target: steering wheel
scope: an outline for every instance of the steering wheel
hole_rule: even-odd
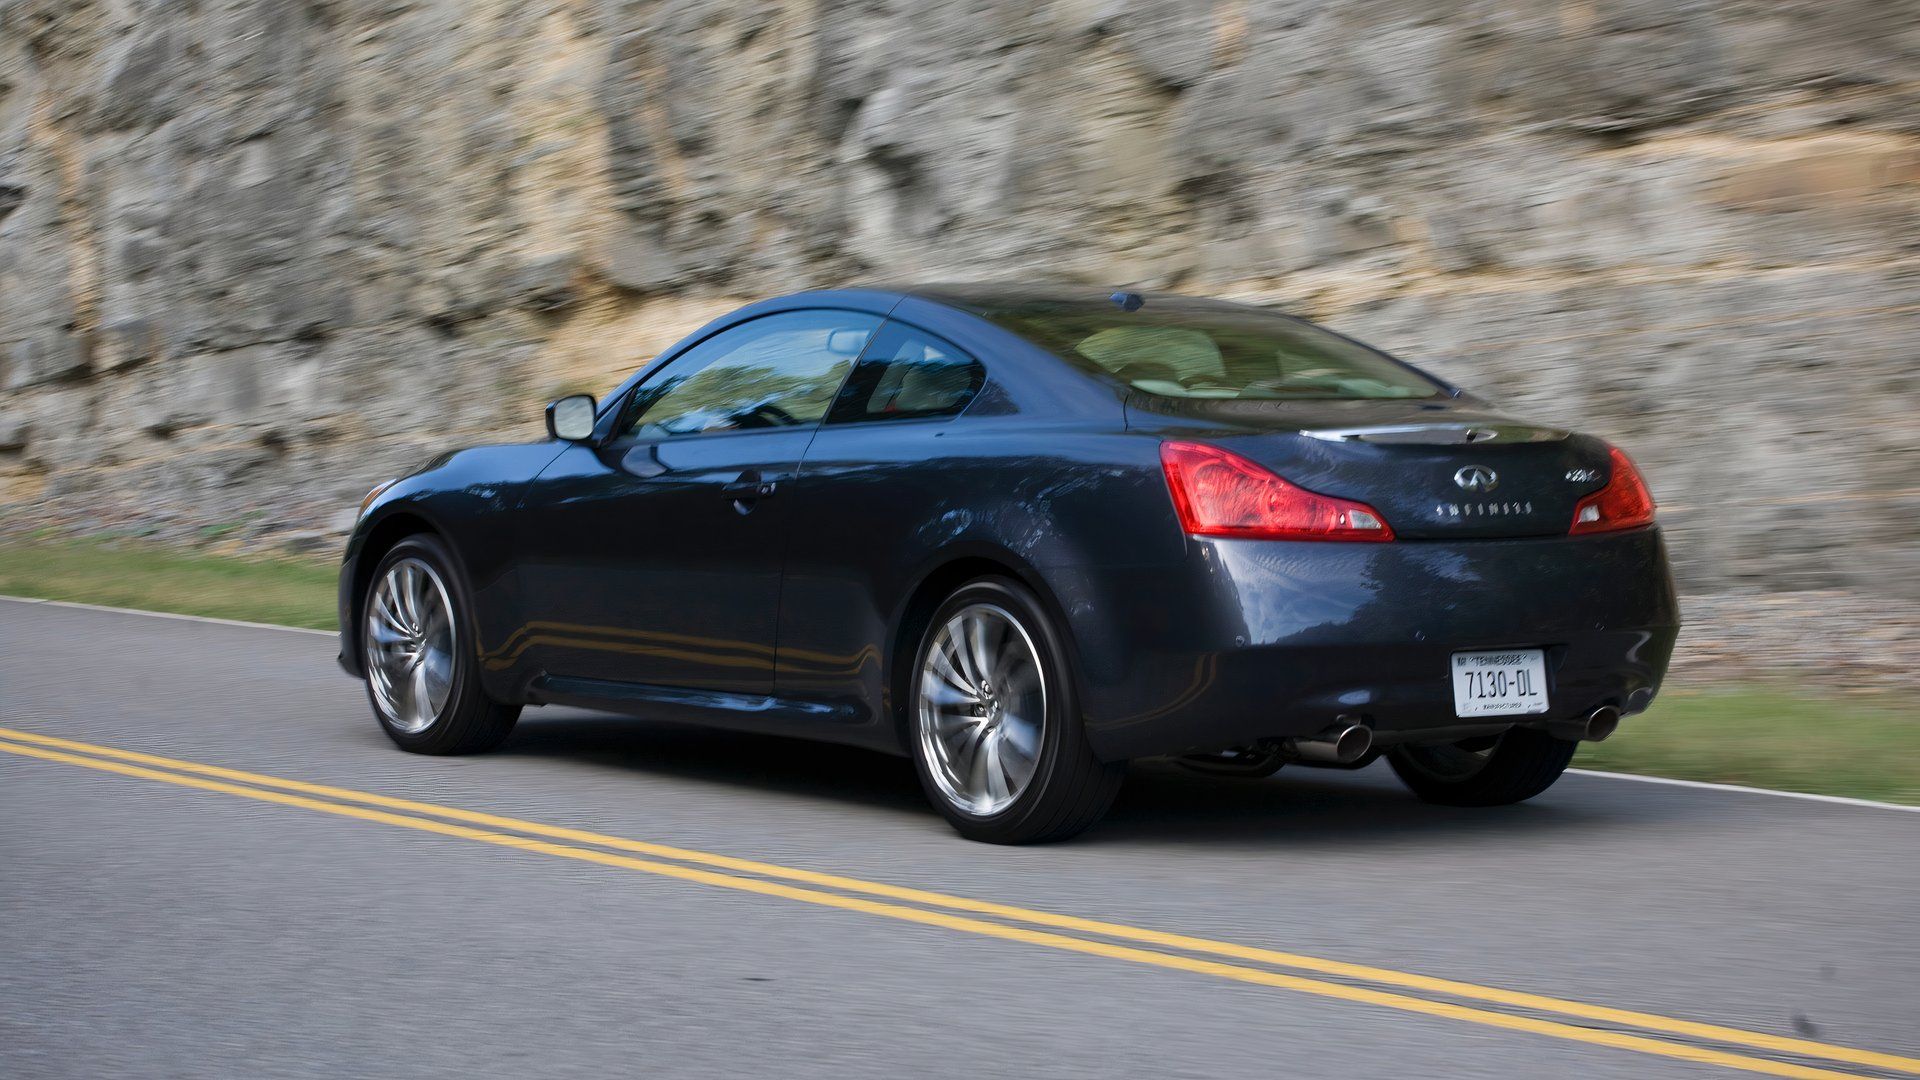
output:
[[[764,402],[754,406],[747,415],[763,419],[770,421],[763,426],[792,426],[797,424],[796,418],[786,410],[769,402]]]

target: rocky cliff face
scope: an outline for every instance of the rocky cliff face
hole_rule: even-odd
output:
[[[0,497],[10,515],[257,538],[337,529],[363,489],[446,443],[490,433],[536,433],[540,403],[564,387],[603,388],[711,313],[774,290],[854,280],[1070,277],[1272,301],[1383,345],[1530,415],[1575,424],[1622,442],[1649,469],[1690,591],[1848,589],[1920,597],[1920,5],[1908,0],[1057,0],[1020,4],[823,0],[780,4],[710,0],[0,0]]]

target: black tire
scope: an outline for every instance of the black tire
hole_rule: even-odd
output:
[[[420,534],[402,539],[379,560],[361,599],[360,649],[367,693],[376,718],[387,735],[404,751],[433,755],[476,754],[495,748],[511,733],[522,707],[491,700],[481,687],[475,643],[477,639],[470,594],[445,543],[430,535]],[[414,730],[383,703],[375,685],[374,663],[377,649],[370,626],[377,591],[392,569],[409,560],[428,566],[437,576],[451,610],[450,672],[445,700],[425,726]]]
[[[1036,597],[1025,586],[1005,577],[984,577],[961,586],[936,610],[916,650],[903,697],[908,743],[920,781],[930,801],[964,838],[987,843],[1020,844],[1058,841],[1076,835],[1098,821],[1110,807],[1126,774],[1125,762],[1103,762],[1094,755],[1086,739],[1062,636]],[[936,763],[923,731],[921,680],[940,630],[958,613],[985,604],[1012,616],[1032,647],[1043,681],[1045,706],[1031,777],[1010,804],[989,814],[979,814],[956,802],[935,778]]]
[[[1401,746],[1388,753],[1389,763],[1402,782],[1424,801],[1447,806],[1480,807],[1514,804],[1531,798],[1551,787],[1568,767],[1579,744],[1537,730],[1516,727],[1492,739],[1491,745],[1481,749],[1485,739],[1435,746]]]

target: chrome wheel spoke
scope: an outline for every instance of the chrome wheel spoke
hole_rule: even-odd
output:
[[[421,661],[419,667],[421,685],[425,692],[425,699],[432,713],[436,714],[443,708],[451,690],[451,657],[443,652],[431,651]]]
[[[1023,790],[1031,780],[1037,769],[1037,756],[1026,754],[1018,745],[1014,737],[1010,734],[1002,740],[1001,760],[1006,770],[1010,786],[1015,790]]]
[[[995,800],[1005,800],[1011,797],[1010,777],[1002,753],[1004,734],[997,729],[984,740],[983,752],[986,792],[989,798]]]
[[[950,759],[956,774],[963,775],[970,773],[979,749],[981,739],[986,729],[984,724],[973,718],[966,718],[966,722],[953,726],[945,742],[950,751]]]
[[[944,643],[951,656],[951,666],[955,668],[969,686],[977,688],[982,682],[981,673],[974,667],[971,653],[966,644],[968,632],[965,619],[957,616],[946,625]]]
[[[978,695],[965,692],[954,686],[947,679],[930,680],[921,691],[939,711],[959,714],[968,708],[981,704]]]
[[[977,615],[967,622],[966,654],[970,662],[978,684],[985,686],[997,685],[997,666],[995,652],[988,640],[1004,634],[1004,624],[989,625],[986,618]],[[996,627],[1002,628],[996,633]]]
[[[402,636],[411,635],[412,629],[400,609],[396,597],[397,583],[391,572],[377,593],[374,608],[381,620]]]
[[[927,668],[938,676],[939,680],[971,702],[978,702],[978,692],[977,683],[970,682],[955,666],[944,648],[937,647],[929,653]]]
[[[1039,692],[1041,688],[1040,675],[1037,667],[1031,664],[1014,663],[1009,663],[1000,677],[1005,686],[1005,697],[1014,700],[1022,700]]]
[[[410,676],[408,697],[411,717],[417,723],[423,726],[431,721],[433,714],[427,684],[427,669],[422,657],[416,656],[412,663],[412,671]]]
[[[992,797],[988,790],[989,777],[992,765],[987,748],[987,740],[983,731],[982,737],[973,740],[972,749],[966,763],[966,791],[973,802],[990,801]]]
[[[393,622],[383,613],[376,609],[374,617],[369,620],[369,632],[375,642],[382,647],[391,647],[405,644],[410,639],[405,631]]]
[[[411,628],[416,635],[424,633],[425,617],[425,585],[421,568],[417,565],[403,564],[406,570],[404,599]]]
[[[1039,725],[1010,714],[1001,722],[1008,745],[1019,757],[1029,763],[1029,767],[1038,760],[1040,731]]]
[[[416,631],[417,627],[411,605],[412,597],[412,588],[411,584],[412,570],[409,564],[403,563],[396,566],[390,574],[390,580],[394,605],[402,626],[411,634]]]

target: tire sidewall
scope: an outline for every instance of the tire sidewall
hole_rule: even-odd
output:
[[[446,739],[456,717],[477,705],[473,697],[479,692],[474,669],[477,653],[473,646],[474,622],[465,583],[444,543],[428,535],[417,535],[405,538],[388,550],[377,564],[360,599],[358,637],[362,663],[367,673],[362,681],[370,706],[383,731],[396,743],[407,750],[434,752]],[[383,713],[373,692],[368,628],[367,624],[374,591],[394,564],[409,557],[428,563],[438,573],[448,595],[457,634],[452,653],[451,689],[446,703],[434,721],[421,731],[408,733],[394,726]]]
[[[1045,802],[1050,785],[1058,781],[1060,756],[1081,739],[1077,702],[1066,648],[1052,620],[1029,589],[1007,578],[991,577],[973,580],[955,590],[935,611],[922,634],[910,669],[905,703],[909,754],[928,800],[964,833],[1016,833]],[[1031,783],[1011,805],[991,815],[976,815],[952,804],[933,777],[933,765],[925,759],[921,743],[919,701],[920,674],[939,628],[962,607],[982,602],[998,605],[1017,618],[1036,648],[1046,682],[1046,704],[1040,752]]]

